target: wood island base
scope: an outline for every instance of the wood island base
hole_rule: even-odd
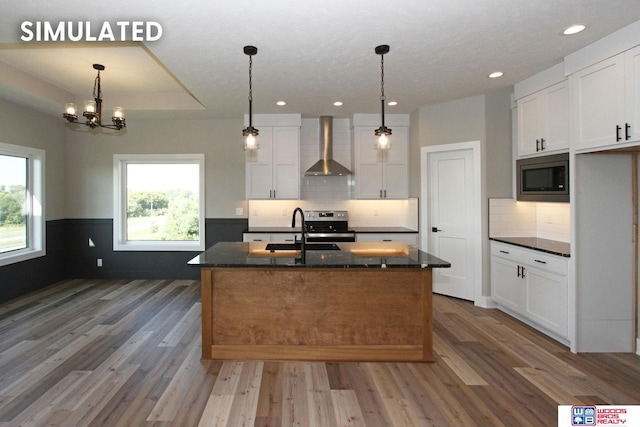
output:
[[[432,362],[432,268],[355,269],[341,268],[205,268],[201,272],[202,310],[202,358],[209,360],[290,360],[323,361]]]

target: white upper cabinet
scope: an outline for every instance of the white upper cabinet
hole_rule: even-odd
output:
[[[393,130],[390,139],[390,148],[385,150],[377,149],[377,138],[374,131],[380,125],[357,125],[358,120],[354,119],[354,151],[355,197],[359,199],[401,199],[408,198],[409,190],[409,137],[408,118],[405,126],[386,123]],[[378,121],[380,116],[376,116]]]
[[[264,126],[259,121],[254,125],[260,130],[257,138],[258,146],[257,150],[247,150],[245,154],[246,158],[246,195],[248,199],[298,199],[300,195],[300,126]]]
[[[634,145],[640,141],[640,46],[639,46],[578,71],[570,77],[575,108],[574,119],[575,147],[576,151],[589,151],[602,148],[614,148]]]
[[[640,45],[625,54],[625,104],[626,122],[630,128],[628,131],[629,141],[640,141]]]
[[[517,100],[518,128],[518,156],[526,156],[534,154],[542,154],[569,149],[569,103],[568,84],[565,80],[554,85]]]

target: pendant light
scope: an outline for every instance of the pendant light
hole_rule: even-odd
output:
[[[386,98],[384,92],[384,55],[388,53],[391,48],[387,45],[380,45],[375,48],[375,53],[381,56],[381,94],[380,98],[381,104],[381,126],[375,130],[375,135],[379,137],[377,144],[378,149],[390,149],[390,144],[389,137],[392,133],[391,129],[385,126],[385,114],[384,110]]]
[[[243,129],[242,133],[245,138],[244,145],[244,150],[253,150],[257,149],[257,143],[256,138],[259,133],[258,129],[254,128],[252,125],[252,56],[257,54],[257,48],[253,46],[244,46],[244,53],[249,56],[249,98],[248,96],[249,104],[249,123],[247,127]]]

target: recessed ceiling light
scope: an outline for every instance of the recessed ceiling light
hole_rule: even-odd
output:
[[[564,36],[565,35],[572,35],[578,33],[582,31],[586,28],[586,26],[582,24],[577,24],[569,27],[563,31]]]
[[[494,79],[492,78],[497,78],[503,76],[504,74],[504,73],[500,71],[497,71],[492,73],[487,77]]]
[[[399,103],[396,101],[389,101],[388,104],[390,106],[395,106]]]
[[[343,104],[343,102],[339,101],[337,101],[332,104],[335,106],[342,106]]]
[[[286,104],[286,102],[284,101],[278,101],[277,100],[276,105],[281,106],[287,105]]]

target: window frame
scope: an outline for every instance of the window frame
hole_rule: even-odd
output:
[[[114,179],[113,184],[114,190],[113,251],[201,251],[205,249],[205,181],[204,177],[205,163],[204,154],[114,154]],[[199,168],[199,240],[187,241],[151,241],[127,240],[127,192],[126,188],[127,178],[126,173],[128,164],[197,164]]]
[[[45,151],[41,149],[4,143],[0,142],[0,155],[3,155],[26,158],[28,163],[27,204],[27,247],[6,252],[0,253],[0,267],[20,262],[45,256],[46,250],[45,192]]]

